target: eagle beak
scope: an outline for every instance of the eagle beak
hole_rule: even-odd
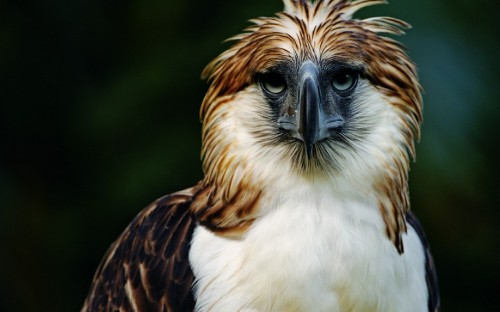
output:
[[[302,65],[299,74],[299,87],[297,111],[297,121],[299,138],[303,141],[306,153],[309,158],[312,154],[314,145],[320,138],[320,127],[321,111],[320,106],[321,98],[318,80],[318,69],[313,63],[308,61]]]
[[[297,129],[297,137],[304,142],[305,152],[310,158],[314,151],[314,147],[317,142],[327,138],[331,135],[330,130],[341,127],[344,122],[342,117],[337,113],[333,112],[333,103],[329,103],[329,101],[322,96],[319,78],[319,71],[316,65],[310,61],[306,61],[302,66],[299,72],[299,86],[296,121]]]

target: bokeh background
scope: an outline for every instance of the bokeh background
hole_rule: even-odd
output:
[[[0,311],[76,311],[80,308],[97,265],[106,249],[141,208],[160,196],[190,186],[201,178],[199,105],[208,85],[199,78],[204,65],[227,47],[222,41],[246,27],[251,17],[272,15],[283,7],[280,1],[184,0],[121,1],[99,0],[37,0],[0,1]],[[439,273],[444,311],[500,311],[498,298],[500,239],[498,196],[499,159],[500,31],[497,20],[499,1],[493,0],[392,0],[390,5],[366,9],[357,16],[390,15],[409,21],[414,27],[401,39],[418,65],[425,92],[425,119],[417,160],[411,171],[412,207],[423,223],[432,246]]]

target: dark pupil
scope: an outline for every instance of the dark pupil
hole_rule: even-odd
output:
[[[286,83],[285,82],[284,78],[280,75],[275,73],[268,73],[270,74],[266,74],[263,78],[263,82],[270,87],[273,88],[279,89],[284,87]],[[273,90],[269,90],[267,91],[271,91]]]
[[[336,81],[337,83],[342,85],[348,83],[350,81],[351,77],[352,76],[348,73],[341,73],[336,77]]]

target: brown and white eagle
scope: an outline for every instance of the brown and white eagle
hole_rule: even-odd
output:
[[[233,38],[234,45],[210,63],[202,73],[211,83],[201,107],[204,179],[193,187],[161,198],[140,212],[108,251],[98,269],[82,311],[438,311],[440,302],[434,265],[421,227],[409,208],[408,179],[409,163],[415,153],[414,141],[418,139],[422,113],[421,89],[415,67],[400,43],[382,34],[399,35],[409,24],[391,17],[353,18],[353,14],[361,8],[386,2],[382,0],[284,0],[285,9],[274,17],[253,19],[251,27]]]

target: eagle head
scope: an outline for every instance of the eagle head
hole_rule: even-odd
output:
[[[212,208],[199,213],[200,219],[214,229],[226,229],[242,228],[264,212],[252,208],[267,195],[263,191],[292,189],[291,184],[327,185],[333,190],[345,196],[361,196],[375,192],[389,235],[396,245],[400,246],[400,233],[406,229],[403,214],[408,208],[407,175],[410,159],[414,154],[414,141],[418,138],[422,114],[421,94],[415,67],[401,44],[382,34],[399,35],[409,24],[391,17],[353,18],[354,13],[367,6],[384,3],[384,0],[320,0],[313,2],[302,0],[284,0],[285,10],[272,17],[252,19],[252,25],[241,34],[230,38],[235,44],[213,60],[202,73],[211,83],[201,107],[201,117],[203,125],[203,144],[202,151],[206,190],[210,193],[204,203]]]

